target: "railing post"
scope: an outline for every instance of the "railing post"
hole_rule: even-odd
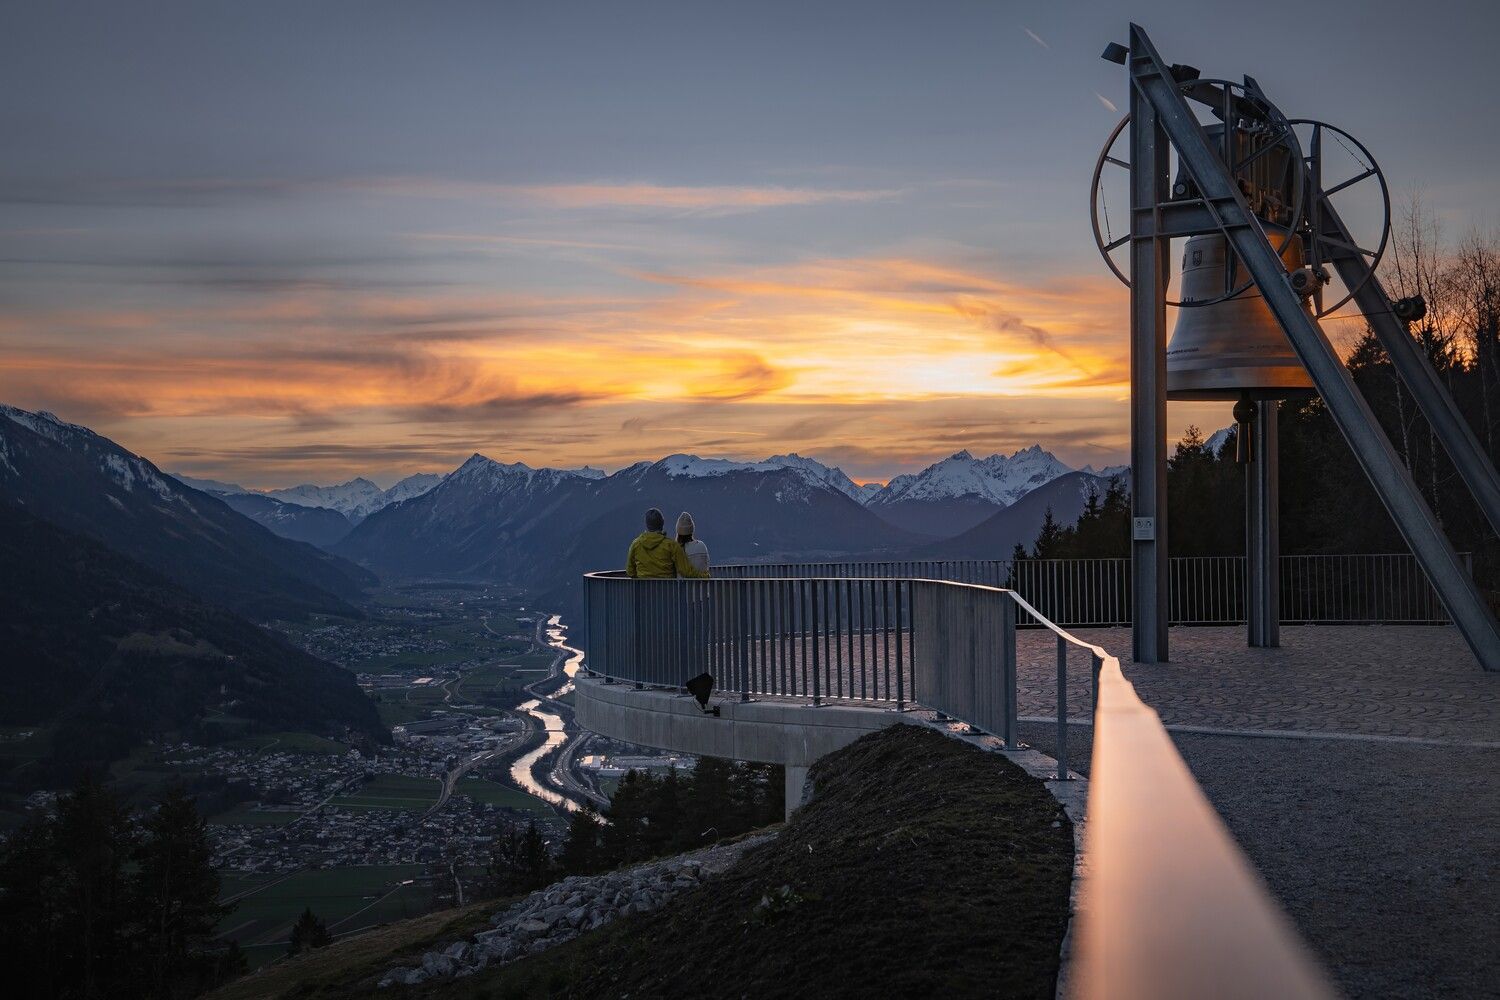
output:
[[[1091,652],[1091,681],[1092,689],[1091,706],[1091,716],[1097,724],[1097,715],[1099,695],[1100,674],[1102,667],[1102,659],[1097,652]]]
[[[749,600],[749,584],[742,582],[739,587],[739,598],[736,603],[738,619],[737,625],[739,654],[739,677],[740,699],[743,703],[749,700],[749,633],[750,623]]]
[[[1002,606],[1001,631],[1002,680],[1005,702],[1003,733],[1002,737],[1007,750],[1019,750],[1018,730],[1016,620],[1018,607],[1011,601]]]
[[[905,712],[905,689],[904,680],[905,660],[904,649],[905,637],[902,592],[902,581],[897,580],[895,596],[896,647],[896,670],[897,712]],[[909,600],[911,584],[906,582],[907,600]]]
[[[1056,641],[1057,685],[1057,746],[1058,780],[1069,780],[1067,745],[1067,643],[1062,635],[1058,635]]]
[[[813,647],[813,706],[822,705],[823,701],[822,692],[818,676],[822,671],[822,665],[817,654],[817,631],[819,631],[819,622],[822,617],[819,612],[819,596],[823,591],[823,586],[821,580],[813,580],[813,585],[807,595],[811,598],[807,605],[811,620],[808,630]]]

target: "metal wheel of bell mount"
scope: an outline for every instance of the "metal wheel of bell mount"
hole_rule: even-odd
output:
[[[1367,258],[1368,273],[1354,287],[1346,287],[1345,295],[1331,305],[1324,305],[1321,287],[1314,295],[1314,315],[1319,319],[1334,313],[1348,303],[1361,288],[1372,279],[1387,250],[1391,229],[1391,205],[1388,185],[1378,164],[1365,146],[1346,131],[1322,121],[1310,119],[1292,119],[1287,122],[1294,129],[1306,129],[1310,134],[1303,161],[1309,182],[1306,186],[1308,202],[1303,212],[1310,224],[1309,265],[1316,269],[1322,266],[1328,247],[1336,245],[1338,249],[1355,251]],[[1347,246],[1319,234],[1321,209],[1316,199],[1319,191],[1330,199],[1371,179],[1377,184],[1382,207],[1379,238],[1373,250],[1357,244]],[[1323,170],[1324,164],[1323,143],[1330,137],[1364,168],[1328,187],[1324,186]]]
[[[1298,231],[1304,218],[1306,169],[1299,142],[1291,123],[1259,93],[1250,96],[1244,84],[1226,80],[1203,79],[1183,83],[1184,88],[1207,85],[1220,87],[1227,94],[1264,108],[1268,121],[1281,130],[1275,140],[1232,167],[1237,171],[1279,146],[1288,149],[1287,164],[1304,164],[1303,170],[1289,170],[1289,178],[1293,184],[1292,216],[1276,249],[1279,258],[1293,240],[1298,238]],[[1114,155],[1112,151],[1132,119],[1128,112],[1111,131],[1097,159],[1091,182],[1091,223],[1096,246],[1108,267],[1126,288],[1132,285],[1129,277],[1110,255],[1130,241],[1131,234],[1128,228],[1123,236],[1115,237],[1108,222],[1108,207],[1102,196],[1101,185],[1105,166],[1113,166],[1129,171],[1131,166],[1129,159]],[[1166,300],[1165,305],[1182,308],[1193,308],[1216,304],[1236,297],[1253,287],[1252,278],[1214,298],[1190,301]],[[1102,232],[1100,223],[1101,205],[1105,216],[1105,224]],[[1227,117],[1225,111],[1215,111],[1219,118]]]

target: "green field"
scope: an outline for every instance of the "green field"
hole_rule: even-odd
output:
[[[488,693],[519,692],[524,684],[516,676],[514,668],[506,665],[493,664],[480,667],[467,671],[455,686],[455,696],[464,701],[476,701]]]
[[[355,810],[362,809],[425,810],[437,800],[441,787],[438,779],[403,775],[382,774],[377,776],[354,792],[334,798],[331,804],[340,808]]]
[[[371,699],[375,702],[380,721],[388,727],[427,718],[431,713],[429,708],[412,704],[403,699],[401,692],[387,690],[374,694]]]
[[[285,810],[265,810],[252,808],[247,804],[240,804],[231,809],[211,817],[208,822],[216,825],[229,826],[235,825],[254,826],[283,826],[293,821],[301,814],[297,811]]]
[[[541,799],[513,787],[473,776],[468,776],[460,780],[454,793],[463,795],[484,803],[539,814],[551,813],[551,807]]]
[[[349,750],[345,744],[308,733],[279,732],[252,736],[230,742],[225,746],[238,749],[256,749],[262,752],[301,753],[320,755],[343,755]]]
[[[219,936],[225,940],[238,940],[253,968],[284,954],[291,926],[304,908],[310,908],[336,936],[425,912],[431,900],[431,887],[421,883],[401,884],[419,878],[424,866],[412,864],[361,867],[299,872],[278,881],[264,876],[224,876],[221,895],[225,897],[253,888],[219,924]],[[257,878],[264,886],[254,890]]]

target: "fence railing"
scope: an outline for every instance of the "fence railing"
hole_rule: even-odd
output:
[[[611,681],[677,688],[701,672],[713,675],[717,692],[744,700],[765,697],[804,699],[812,706],[838,702],[888,704],[898,710],[920,704],[1013,744],[1016,739],[1016,629],[1018,619],[1032,620],[1034,610],[1013,591],[991,586],[911,578],[818,577],[634,580],[619,572],[598,572],[585,576],[586,669]],[[1058,719],[1067,720],[1066,683],[1058,685]],[[1066,671],[1066,650],[1059,644],[1059,677]],[[1066,774],[1065,732],[1060,767]]]
[[[817,578],[934,579],[1016,590],[1050,621],[1069,627],[1130,625],[1130,560],[1126,558],[1037,560],[910,560],[726,565],[713,569],[716,578]],[[1286,624],[1448,624],[1447,612],[1414,557],[1408,553],[1285,555],[1280,558],[1281,621]],[[1246,560],[1243,556],[1173,557],[1169,562],[1169,623],[1176,625],[1229,625],[1247,620]],[[1022,627],[1037,626],[1036,620],[1024,615],[1020,620]]]
[[[704,580],[632,580],[617,572],[586,575],[586,669],[609,680],[675,687],[706,670],[726,696],[804,698],[814,705],[846,700],[920,706],[943,713],[1017,746],[1016,624],[1023,619],[1056,635],[1058,777],[1068,777],[1066,678],[1070,649],[1086,652],[1094,679],[1095,724],[1088,807],[1090,871],[1079,941],[1069,973],[1069,995],[1083,997],[1332,996],[1332,990],[1207,801],[1154,712],[1141,703],[1113,655],[1070,634],[1020,593],[991,585],[894,576],[748,576],[779,567],[739,567],[747,575]]]

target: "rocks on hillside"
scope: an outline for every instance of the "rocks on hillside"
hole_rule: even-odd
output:
[[[422,955],[420,966],[391,968],[379,981],[381,988],[397,984],[412,985],[433,979],[468,976],[489,966],[503,965],[562,943],[623,916],[654,910],[685,890],[697,887],[702,881],[729,869],[748,848],[770,838],[768,834],[598,876],[572,876],[530,895],[493,916],[490,929]]]

